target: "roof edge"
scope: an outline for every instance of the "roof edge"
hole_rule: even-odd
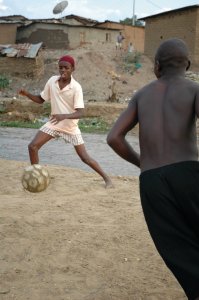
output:
[[[199,5],[193,5],[191,6],[187,6],[172,10],[170,10],[160,13],[148,16],[141,18],[137,19],[140,20],[146,21],[144,20],[148,19],[164,15],[175,12],[182,11],[194,8],[199,8]]]

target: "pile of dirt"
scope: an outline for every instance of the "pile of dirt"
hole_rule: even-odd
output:
[[[133,92],[155,78],[152,69],[152,62],[146,57],[142,55],[140,57],[140,68],[132,74],[126,70],[124,60],[127,54],[125,52],[121,55],[117,54],[114,47],[103,47],[100,49],[92,49],[88,47],[72,50],[65,52],[62,50],[43,50],[42,53],[44,58],[45,70],[42,77],[33,79],[31,78],[23,79],[19,77],[9,77],[10,83],[8,88],[0,92],[0,98],[9,98],[18,97],[17,91],[21,88],[24,88],[35,94],[39,94],[47,81],[52,75],[58,74],[58,68],[57,63],[59,58],[64,54],[72,55],[75,59],[76,63],[76,67],[73,75],[75,79],[79,81],[83,89],[85,102],[105,102],[111,97],[113,81],[115,82],[116,102],[122,103],[128,100],[132,96]]]
[[[47,113],[46,107],[40,106],[31,102],[25,98],[18,95],[18,90],[23,88],[34,94],[40,94],[47,80],[53,75],[58,74],[58,67],[57,63],[59,58],[64,54],[68,54],[74,57],[76,62],[76,66],[73,76],[82,85],[86,107],[85,117],[96,117],[101,116],[107,123],[112,123],[119,114],[125,107],[135,91],[154,79],[152,62],[148,58],[143,55],[140,56],[140,68],[133,73],[128,71],[125,67],[125,58],[127,53],[118,54],[114,48],[102,46],[102,49],[92,49],[88,47],[63,52],[63,50],[42,50],[42,54],[44,58],[45,66],[45,71],[42,77],[33,79],[29,78],[23,79],[19,77],[9,77],[10,85],[5,89],[0,92],[0,106],[1,120],[34,120],[35,118]]]
[[[1,120],[7,121],[14,120],[33,120],[42,116],[47,116],[50,110],[45,105],[40,106],[17,94],[19,89],[24,88],[34,94],[40,94],[47,80],[53,75],[58,74],[58,67],[57,63],[59,58],[64,54],[68,54],[74,57],[76,62],[75,70],[73,75],[75,79],[79,81],[82,86],[84,95],[84,99],[86,107],[85,117],[100,117],[110,124],[113,123],[116,118],[127,105],[134,92],[156,78],[153,72],[153,63],[145,56],[139,54],[139,69],[132,71],[127,68],[127,53],[123,52],[122,54],[116,52],[114,45],[110,46],[102,45],[101,49],[94,49],[88,46],[69,51],[57,50],[42,50],[45,66],[45,70],[42,77],[33,79],[29,78],[23,79],[19,77],[9,77],[10,84],[7,88],[0,91],[0,112]],[[197,72],[187,72],[186,76],[192,80],[199,81],[199,76]]]

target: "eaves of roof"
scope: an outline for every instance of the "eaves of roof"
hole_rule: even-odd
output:
[[[193,6],[188,6],[172,10],[171,10],[164,12],[153,15],[148,16],[141,18],[137,19],[139,20],[143,20],[144,21],[148,19],[157,17],[166,15],[171,13],[183,11],[195,8],[199,8],[199,5],[191,5]]]
[[[29,27],[35,24],[44,24],[55,25],[64,26],[72,28],[93,28],[101,30],[117,30],[119,29],[107,28],[99,27],[95,24],[94,24],[90,26],[81,24],[79,25],[75,25],[63,23],[62,22],[60,23],[45,22],[41,21],[43,22],[37,21],[33,21],[33,22],[25,24],[19,27],[23,29],[24,28]]]

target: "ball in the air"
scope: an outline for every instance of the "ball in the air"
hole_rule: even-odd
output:
[[[50,182],[50,176],[48,171],[45,167],[38,164],[34,164],[25,168],[22,177],[22,184],[24,188],[30,192],[31,192],[35,193],[43,191],[47,188]]]

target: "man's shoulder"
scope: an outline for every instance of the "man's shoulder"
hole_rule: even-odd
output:
[[[157,88],[158,82],[158,80],[153,80],[155,81],[152,81],[145,85],[141,88],[139,90],[135,91],[132,98],[136,103],[140,103],[141,100],[141,103],[144,99],[148,99],[149,94],[155,93],[154,92],[158,87]]]
[[[150,90],[150,89],[155,87],[155,86],[159,84],[159,81],[156,79],[152,81],[140,88],[137,92],[137,94],[141,94],[146,92]]]
[[[187,86],[191,86],[190,87],[198,89],[199,87],[199,82],[196,81],[192,79],[186,77],[185,76],[184,81],[187,85]]]

